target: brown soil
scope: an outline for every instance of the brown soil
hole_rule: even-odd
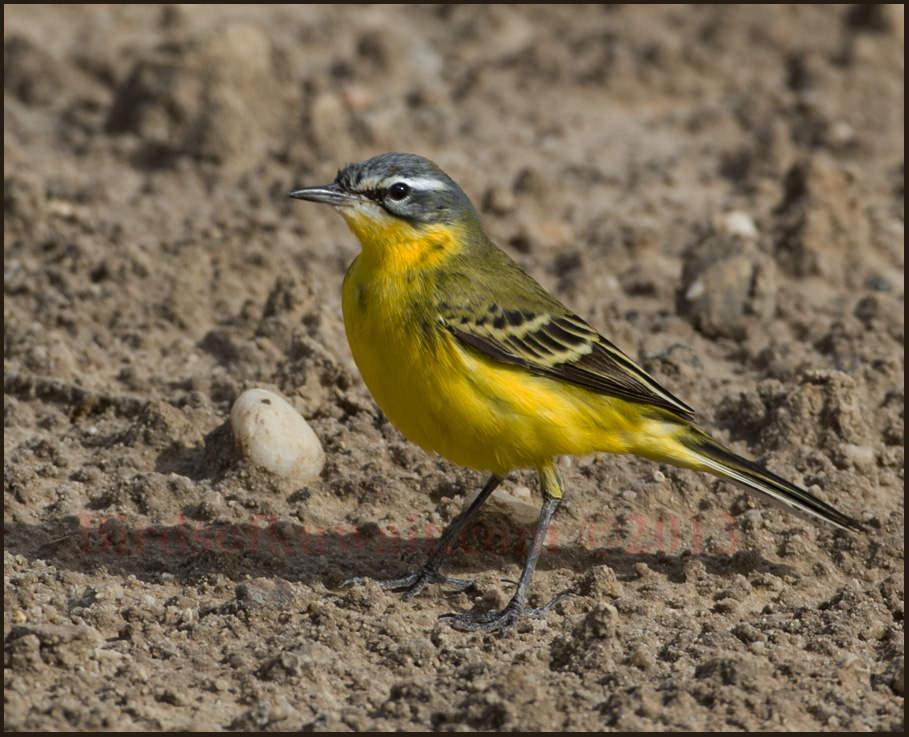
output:
[[[63,6],[4,7],[4,545],[5,727],[23,729],[900,730],[903,724],[904,224],[904,28],[902,7],[240,6]],[[391,149],[427,154],[450,173],[480,207],[489,233],[550,289],[641,362],[732,445],[867,523],[869,535],[851,535],[779,511],[712,477],[612,455],[563,461],[567,493],[532,587],[533,603],[572,591],[544,620],[526,619],[506,635],[464,634],[438,619],[441,613],[502,606],[522,563],[530,529],[490,510],[466,536],[444,570],[478,580],[465,594],[433,586],[410,603],[373,585],[342,587],[350,575],[395,575],[418,566],[440,531],[484,479],[410,445],[375,406],[351,361],[340,316],[340,283],[358,245],[336,214],[286,197],[293,187],[330,182],[337,167]],[[238,461],[224,423],[234,397],[252,385],[280,391],[310,420],[329,457],[320,479],[299,489]],[[511,477],[505,490],[538,494],[533,473]],[[757,236],[734,236],[735,210],[751,217]]]

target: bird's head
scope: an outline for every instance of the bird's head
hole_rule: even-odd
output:
[[[467,196],[455,182],[433,162],[421,156],[403,153],[387,153],[342,168],[331,185],[298,189],[290,193],[291,197],[332,205],[339,211],[362,244],[364,252],[384,259],[390,256],[406,262],[444,251],[450,252],[462,243],[466,234],[479,226],[477,213]]]

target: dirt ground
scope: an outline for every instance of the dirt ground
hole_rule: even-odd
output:
[[[900,730],[903,726],[904,508],[904,24],[902,7],[299,6],[63,6],[4,7],[4,717],[6,729],[537,730]],[[478,206],[489,234],[545,285],[700,412],[701,423],[736,448],[865,522],[870,533],[851,535],[777,509],[716,478],[621,456],[562,460],[567,492],[532,586],[533,604],[570,591],[545,619],[525,619],[504,636],[457,632],[438,615],[504,605],[520,570],[533,526],[490,509],[459,543],[444,571],[477,579],[463,594],[432,586],[409,603],[375,585],[342,586],[351,575],[393,576],[414,569],[483,478],[409,444],[376,407],[352,362],[343,329],[339,287],[358,243],[331,209],[288,199],[292,188],[330,182],[341,165],[395,149],[427,155],[453,176]],[[225,422],[236,395],[254,385],[282,393],[308,419],[328,454],[322,476],[303,487],[273,478],[238,458]],[[505,491],[540,502],[534,473],[510,476]]]

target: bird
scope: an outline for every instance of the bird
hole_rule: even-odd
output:
[[[460,186],[434,162],[414,153],[385,153],[339,169],[333,184],[295,189],[291,198],[330,205],[342,216],[362,247],[342,281],[342,312],[351,354],[370,393],[390,421],[413,443],[452,462],[490,474],[480,493],[445,529],[425,565],[409,575],[378,581],[384,589],[402,590],[407,601],[433,582],[463,590],[473,582],[443,575],[440,570],[449,545],[511,470],[536,469],[543,498],[534,538],[512,597],[502,610],[442,614],[456,629],[480,631],[508,630],[523,616],[545,616],[560,596],[539,609],[526,606],[530,584],[550,523],[565,492],[557,458],[602,452],[637,456],[724,477],[791,509],[849,531],[863,530],[861,524],[808,492],[727,448],[696,424],[695,411],[662,386],[624,352],[547,291],[486,235],[475,207]]]

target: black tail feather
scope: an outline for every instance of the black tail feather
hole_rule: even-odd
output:
[[[741,457],[724,447],[704,433],[693,428],[696,432],[684,434],[679,440],[690,450],[698,454],[706,467],[714,473],[736,481],[749,488],[765,495],[772,500],[789,508],[824,520],[843,529],[851,531],[865,531],[864,526],[858,521],[846,515],[804,490],[751,461]]]

